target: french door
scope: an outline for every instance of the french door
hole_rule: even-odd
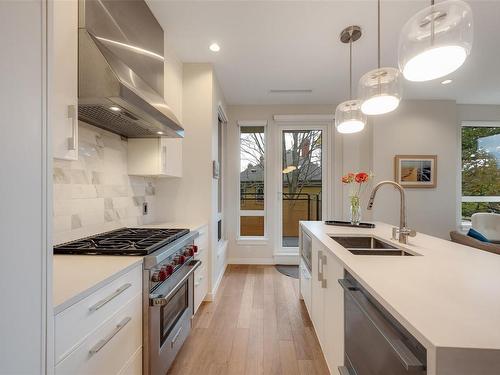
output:
[[[277,160],[280,167],[276,179],[278,186],[278,204],[279,208],[277,217],[278,253],[287,254],[298,254],[299,221],[312,220],[312,221],[321,220],[326,209],[326,184],[327,178],[326,174],[328,136],[327,131],[327,126],[310,126],[293,124],[279,127],[277,148],[279,156]]]

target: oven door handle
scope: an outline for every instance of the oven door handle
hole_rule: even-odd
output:
[[[164,295],[160,290],[158,293],[150,294],[150,306],[162,306],[166,305],[169,299],[176,293],[179,288],[191,275],[202,263],[200,260],[192,260],[188,266],[189,270],[186,273],[174,287],[170,289],[168,289]]]
[[[372,317],[371,313],[365,309],[356,297],[355,292],[360,292],[358,288],[352,284],[348,279],[339,279],[338,281],[346,293],[354,302],[356,306],[379,332],[389,345],[407,371],[414,371],[423,370],[424,366],[422,363],[401,340],[392,339],[383,328],[376,323],[376,318]]]

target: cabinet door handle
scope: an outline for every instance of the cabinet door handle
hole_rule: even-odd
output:
[[[93,312],[99,309],[112,300],[122,293],[127,289],[133,285],[130,283],[126,283],[119,288],[114,292],[105,298],[99,301],[95,304],[90,307],[89,308],[89,312]]]
[[[322,277],[322,281],[321,279],[322,284],[322,288],[327,288],[327,280],[324,276],[324,265],[327,265],[327,259],[326,255],[322,255],[321,268],[322,274],[321,272]]]
[[[323,281],[323,275],[322,258],[322,251],[318,251],[318,281],[321,282]]]
[[[89,350],[89,355],[93,355],[100,351],[115,335],[119,332],[130,322],[132,318],[130,317],[125,317],[120,323],[116,325],[115,329],[107,336],[103,339],[101,340],[94,346]]]
[[[67,109],[68,113],[67,115],[70,120],[71,118],[72,134],[70,138],[68,138],[68,149],[71,150],[77,150],[77,109],[75,105],[69,105]]]

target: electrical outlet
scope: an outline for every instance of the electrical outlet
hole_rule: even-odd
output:
[[[142,213],[143,215],[147,215],[148,213],[148,202],[143,202],[142,205]]]

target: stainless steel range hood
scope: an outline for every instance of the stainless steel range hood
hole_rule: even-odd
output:
[[[127,137],[136,138],[165,136],[170,137],[183,137],[184,130],[176,117],[163,99],[164,86],[164,35],[163,30],[143,0],[79,0],[79,85],[79,119],[83,121]]]

